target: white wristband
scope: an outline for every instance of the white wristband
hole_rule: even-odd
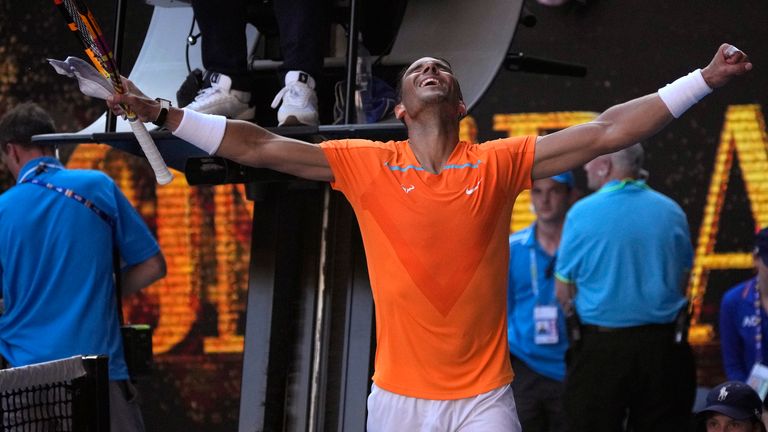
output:
[[[223,139],[226,128],[226,117],[218,115],[205,114],[190,110],[185,108],[183,117],[178,127],[173,131],[173,135],[186,141],[212,155],[217,151]]]
[[[678,118],[688,109],[707,95],[713,90],[708,86],[701,73],[701,68],[696,70],[658,90],[658,94],[669,110],[675,118]]]

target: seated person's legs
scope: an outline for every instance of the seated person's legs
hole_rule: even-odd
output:
[[[285,86],[277,95],[272,104],[273,109],[279,105],[278,120],[279,126],[301,124],[314,125],[318,124],[317,100],[314,77],[318,77],[323,65],[323,48],[322,27],[323,19],[322,0],[275,0],[273,5],[279,28],[281,53],[283,57],[283,64],[280,69],[285,75]]]
[[[254,108],[250,106],[252,81],[249,76],[247,64],[247,43],[245,34],[246,18],[245,0],[214,1],[210,0],[192,0],[193,9],[202,35],[202,59],[206,71],[203,88],[188,108],[199,112],[223,115],[230,118],[249,119],[254,117]]]
[[[250,106],[252,82],[248,70],[248,56],[245,30],[247,15],[246,0],[229,0],[225,2],[208,0],[193,0],[192,4],[202,35],[202,57],[206,73],[203,88],[188,108],[201,112],[224,115],[230,118],[249,119],[254,118],[254,107]],[[317,96],[315,90],[315,77],[319,75],[323,62],[321,30],[323,21],[322,2],[314,0],[274,0],[273,5],[279,28],[281,50],[284,62],[280,69],[284,77],[285,86],[276,96],[272,106],[278,109],[278,125],[318,124]]]

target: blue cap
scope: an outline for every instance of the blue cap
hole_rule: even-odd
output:
[[[745,383],[734,381],[728,381],[717,386],[708,392],[705,407],[698,412],[698,416],[702,421],[707,412],[719,413],[737,420],[753,420],[759,423],[761,416],[763,403],[755,390]],[[761,426],[760,431],[766,431]]]
[[[571,171],[566,171],[566,172],[550,177],[553,180],[559,183],[567,185],[569,188],[573,188],[575,184],[574,177]]]

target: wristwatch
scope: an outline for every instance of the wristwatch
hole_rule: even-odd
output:
[[[165,124],[167,116],[169,110],[172,105],[170,100],[165,99],[161,98],[156,98],[155,100],[160,103],[160,111],[158,116],[152,123],[159,127],[163,127]]]

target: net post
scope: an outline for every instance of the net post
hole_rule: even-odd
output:
[[[73,382],[73,423],[73,430],[87,432],[106,432],[110,431],[109,400],[108,356],[83,356],[83,365],[87,373]]]

